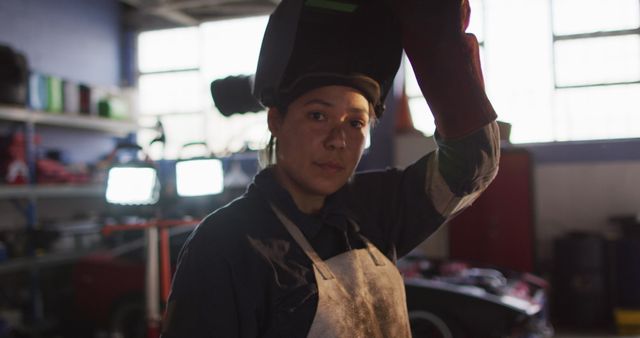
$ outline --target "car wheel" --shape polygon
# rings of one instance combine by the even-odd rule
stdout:
[[[462,338],[466,337],[460,328],[441,316],[427,311],[413,311],[409,313],[410,326],[413,338]]]
[[[143,304],[136,302],[128,302],[122,304],[115,309],[111,317],[110,330],[110,338],[145,338],[145,313]]]

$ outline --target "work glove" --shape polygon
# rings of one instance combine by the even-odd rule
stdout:
[[[392,5],[402,29],[402,44],[411,64],[422,92],[434,116],[437,131],[445,139],[455,139],[469,134],[496,119],[496,114],[486,95],[480,65],[478,41],[474,35],[465,33],[469,23],[470,11],[468,0],[392,0]]]

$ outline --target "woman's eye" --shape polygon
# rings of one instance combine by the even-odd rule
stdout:
[[[313,111],[315,112],[310,112],[309,115],[312,119],[319,121],[325,120],[326,118],[325,114],[321,112]]]
[[[361,128],[365,127],[365,122],[364,122],[360,120],[351,120],[350,123],[352,127],[360,129]]]

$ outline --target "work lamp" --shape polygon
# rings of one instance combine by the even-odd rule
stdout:
[[[223,182],[224,182],[223,168],[221,160],[213,158],[196,158],[198,159],[180,160],[176,162],[176,182],[177,192],[179,196],[196,196],[213,195],[221,193],[224,188]]]
[[[160,184],[156,168],[152,164],[140,146],[133,144],[121,144],[116,147],[109,156],[109,160],[111,164],[107,175],[105,197],[107,202],[112,204],[129,205],[148,205],[158,203],[160,192]],[[144,159],[140,159],[136,156],[130,156],[129,161],[117,161],[118,155],[123,153],[125,149],[136,154],[141,153],[144,155]]]
[[[222,161],[215,157],[205,142],[191,142],[182,146],[179,153],[175,168],[176,174],[176,188],[178,196],[184,197],[195,196],[215,195],[221,193],[224,188],[224,174]],[[201,148],[200,155],[184,159],[183,156],[187,149],[192,150],[197,146]]]
[[[108,203],[128,205],[144,205],[155,204],[159,198],[159,184],[156,169],[149,165],[143,163],[141,164],[136,164],[116,165],[110,168],[108,174],[106,192],[106,199]]]

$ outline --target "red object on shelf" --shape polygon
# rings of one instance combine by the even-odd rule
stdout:
[[[26,184],[29,183],[29,169],[27,164],[26,153],[25,134],[21,131],[17,131],[8,136],[9,139],[6,151],[2,151],[2,158],[0,158],[0,162],[3,167],[0,171],[4,174],[1,180],[9,184],[16,185]],[[35,145],[39,143],[39,139],[36,135],[33,140]]]
[[[450,258],[473,262],[478,264],[489,265],[526,272],[532,272],[534,268],[534,216],[532,159],[530,153],[523,149],[503,149],[500,161],[500,168],[497,176],[493,182],[474,204],[450,222],[449,227]]]
[[[13,185],[23,185],[29,183],[29,171],[27,166],[25,162],[21,160],[16,159],[9,163],[6,170],[7,174],[6,173],[5,179],[6,183]]]
[[[36,161],[37,183],[41,184],[52,183],[89,183],[91,178],[88,173],[77,173],[71,171],[61,163],[57,161],[49,159],[39,159]]]

